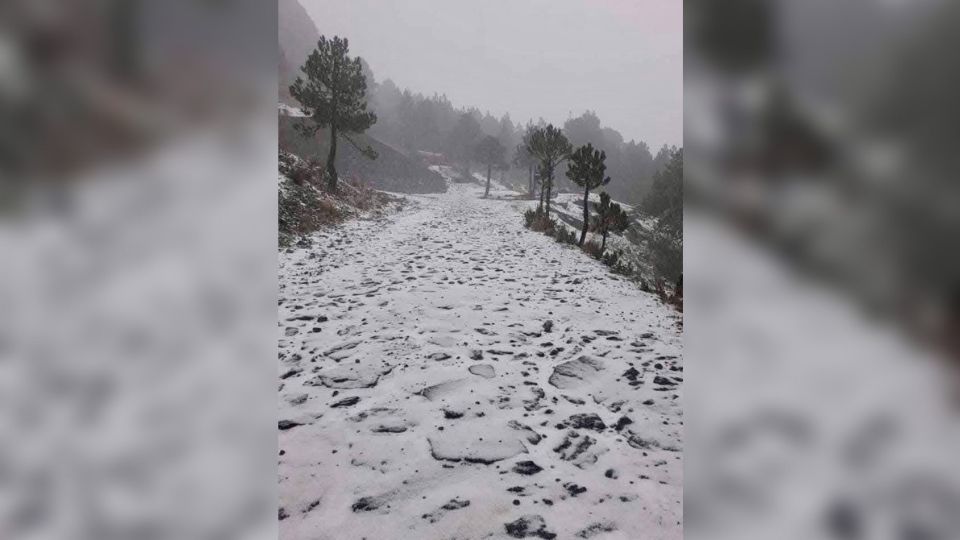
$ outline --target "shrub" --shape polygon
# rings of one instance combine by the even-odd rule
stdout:
[[[528,224],[527,227],[534,231],[541,232],[548,235],[553,236],[557,226],[555,222],[547,217],[545,213],[541,211],[528,210],[525,214],[525,220]]]
[[[657,278],[672,283],[678,279],[682,271],[682,236],[658,223],[651,235],[649,242],[649,251],[652,265]]]
[[[576,244],[578,239],[575,233],[567,228],[562,226],[558,226],[554,236],[555,240],[559,243],[572,244]]]
[[[602,256],[602,260],[604,264],[612,268],[616,268],[618,266],[620,257],[620,251],[615,251],[613,252],[608,252]]]
[[[595,258],[600,258],[602,251],[601,245],[596,242],[591,240],[586,242],[582,247],[583,251]]]
[[[536,220],[539,213],[535,210],[529,209],[524,212],[524,217],[525,227],[531,228],[533,224]]]
[[[320,197],[318,192],[314,186],[310,184],[298,185],[291,181],[287,183],[279,192],[278,209],[278,229],[281,245],[289,245],[293,238],[310,233],[324,226],[341,222],[345,217],[333,201]]]

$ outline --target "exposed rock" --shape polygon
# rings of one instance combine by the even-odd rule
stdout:
[[[529,460],[525,461],[521,461],[515,464],[512,470],[517,473],[523,475],[532,475],[540,472],[544,469],[532,461]]]
[[[617,530],[616,525],[610,522],[598,522],[590,525],[576,533],[575,536],[579,538],[587,539],[606,532],[612,532]]]
[[[493,366],[488,364],[476,364],[467,369],[471,374],[479,376],[488,379],[493,378],[497,375]]]
[[[588,414],[575,414],[569,417],[566,422],[569,426],[575,429],[589,429],[599,431],[606,429],[606,425],[596,413],[590,413]]]
[[[508,535],[514,538],[541,538],[547,540],[552,540],[558,536],[554,533],[547,531],[544,519],[538,515],[525,515],[512,522],[503,525]]]
[[[302,423],[297,422],[290,420],[280,420],[278,423],[279,430],[283,431],[291,429],[291,428],[303,425]]]
[[[575,388],[591,381],[596,377],[598,373],[604,369],[603,363],[599,360],[586,356],[582,356],[574,360],[562,363],[554,367],[554,369],[548,381],[553,386],[560,389],[566,389]]]
[[[360,398],[356,396],[353,396],[342,399],[331,405],[332,408],[339,408],[352,406],[356,404],[360,401]]]

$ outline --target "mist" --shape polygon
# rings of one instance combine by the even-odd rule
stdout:
[[[415,92],[445,94],[457,106],[474,107],[498,116],[508,112],[515,121],[544,119],[558,124],[593,109],[605,124],[621,132],[626,139],[643,140],[655,149],[664,144],[682,146],[682,3],[664,0],[625,1],[621,0],[561,0],[521,2],[498,0],[481,3],[433,0],[412,0],[397,4],[363,0],[336,3],[330,0],[302,0],[322,34],[349,37],[352,51],[368,61],[379,82],[388,79]]]

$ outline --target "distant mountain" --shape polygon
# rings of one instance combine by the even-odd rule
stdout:
[[[278,0],[278,27],[280,100],[285,103],[294,104],[288,90],[299,71],[299,66],[303,65],[310,52],[316,47],[320,34],[315,23],[298,0]]]
[[[336,165],[340,177],[359,180],[378,190],[404,193],[436,193],[446,191],[446,183],[440,174],[428,169],[418,160],[412,159],[403,152],[368,135],[361,135],[353,137],[359,145],[369,145],[379,154],[376,160],[370,160],[364,156],[346,140],[339,139]],[[329,147],[329,131],[319,130],[316,135],[310,138],[305,138],[293,128],[295,123],[304,120],[281,113],[279,119],[279,148],[305,160],[316,159],[325,162]]]
[[[362,180],[374,188],[388,191],[410,193],[427,193],[442,192],[446,190],[446,184],[442,177],[405,153],[367,134],[355,137],[359,144],[369,144],[378,152],[377,160],[370,160],[364,157],[346,140],[339,140],[338,153],[336,162],[339,174],[343,177]],[[279,102],[295,107],[299,106],[289,93],[289,88],[309,54],[316,46],[320,33],[303,6],[296,0],[278,0],[279,83]],[[305,160],[314,159],[326,160],[329,132],[321,129],[313,138],[304,138],[292,128],[301,119],[288,116],[281,112],[279,119],[279,138],[280,148]],[[368,83],[373,85],[373,78],[368,69]]]

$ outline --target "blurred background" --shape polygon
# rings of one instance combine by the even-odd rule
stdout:
[[[0,8],[0,332],[0,538],[162,539],[275,537],[276,429],[275,401],[276,249],[276,5],[254,0],[8,0]]]
[[[0,5],[0,459],[0,538],[274,538],[276,461],[274,364],[276,312],[276,5],[254,0],[9,0]],[[685,531],[689,538],[839,538],[939,539],[960,537],[960,441],[957,422],[960,301],[957,238],[960,228],[958,117],[960,3],[942,0],[689,0],[685,1],[686,333]]]
[[[943,0],[688,0],[685,4],[685,169],[686,378],[685,531],[688,538],[960,538],[960,487],[957,360],[960,353],[960,274],[958,268],[960,229],[960,116],[958,112],[960,3]]]

